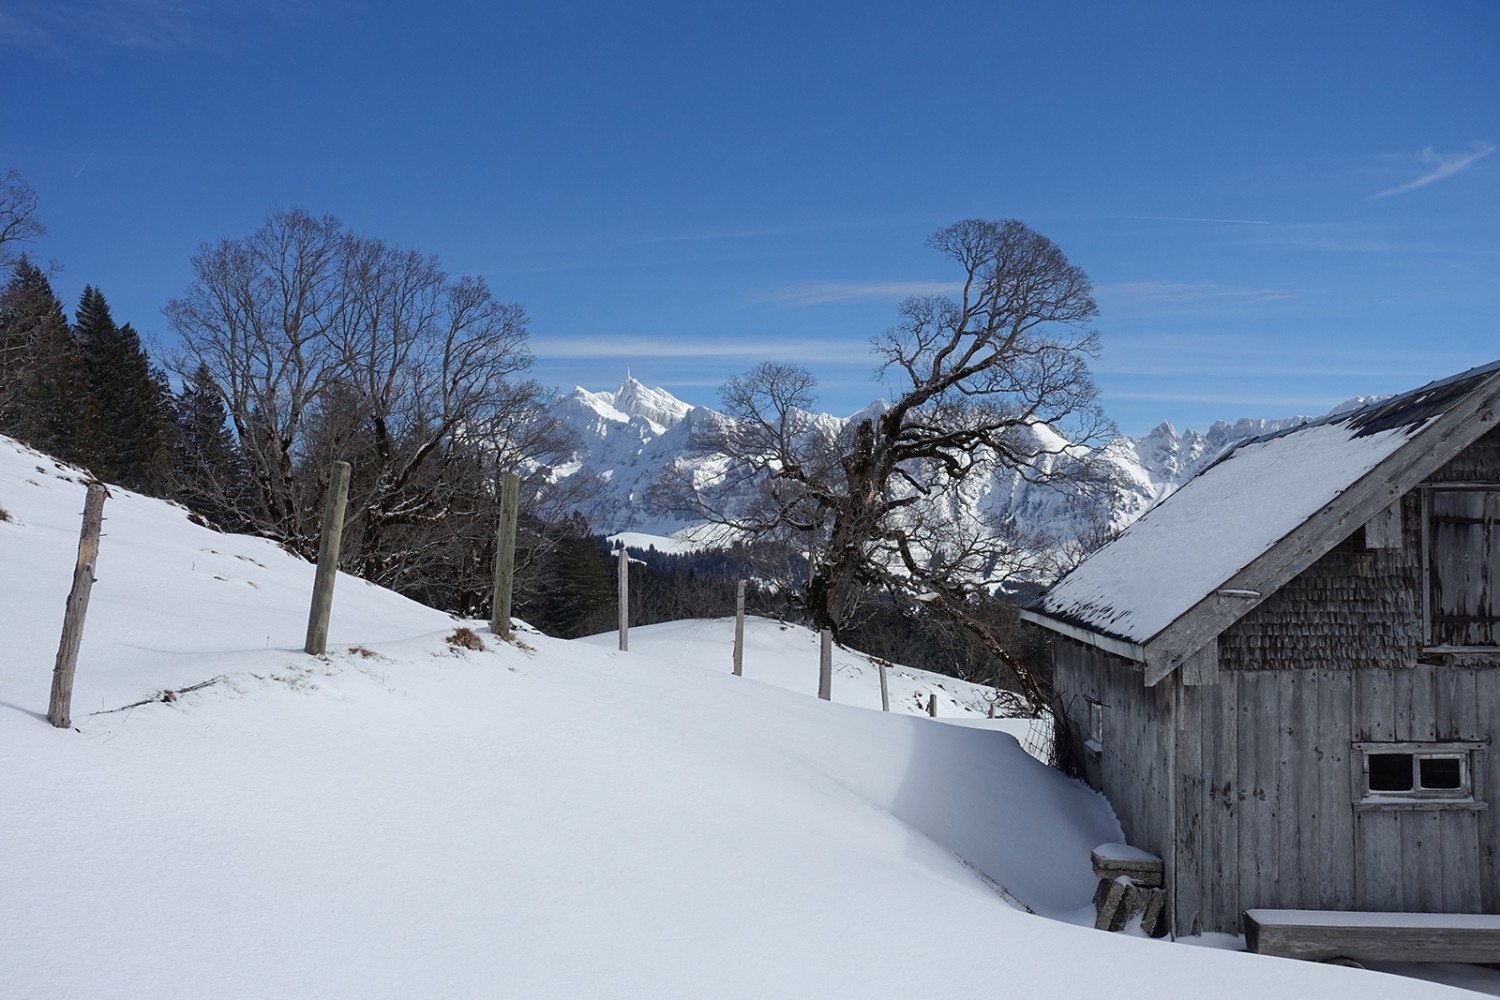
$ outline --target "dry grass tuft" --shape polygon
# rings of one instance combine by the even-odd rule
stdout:
[[[445,641],[456,648],[462,648],[477,651],[482,651],[486,648],[480,636],[467,627],[458,627],[453,633],[445,637]]]
[[[11,520],[11,517],[6,509],[0,506],[0,522],[7,522]]]

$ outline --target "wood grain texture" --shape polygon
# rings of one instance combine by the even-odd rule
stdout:
[[[102,523],[102,514],[107,491],[103,484],[93,483],[88,486],[72,585],[65,604],[64,622],[53,672],[47,719],[55,728],[71,727],[71,702],[75,673],[92,586],[94,582]]]
[[[1370,914],[1371,920],[1361,923],[1359,913],[1329,913],[1325,922],[1318,922],[1319,914],[1305,911],[1256,910],[1245,916],[1247,949],[1253,953],[1317,961],[1341,957],[1361,961],[1454,962],[1485,963],[1500,961],[1500,916],[1487,925],[1463,926],[1429,926],[1415,921],[1405,926],[1376,918],[1382,914]]]

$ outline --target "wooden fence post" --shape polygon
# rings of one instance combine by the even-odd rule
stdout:
[[[326,652],[327,637],[350,475],[350,463],[339,461],[331,464],[327,496],[325,502],[323,525],[305,646],[305,652],[312,655],[320,655]]]
[[[623,541],[619,550],[618,577],[619,624],[619,651],[628,651],[629,605],[629,562],[627,549]]]
[[[928,708],[928,716],[935,718],[937,715],[937,696],[935,693],[931,693],[929,697]]]
[[[825,629],[821,631],[819,684],[818,697],[826,701],[831,701],[832,653],[832,636],[830,630]]]
[[[882,711],[886,712],[890,712],[887,676],[887,662],[882,658],[878,664],[882,707]]]
[[[516,531],[518,515],[519,475],[508,471],[502,479],[500,505],[501,513],[499,526],[497,530],[491,626],[492,633],[508,639],[512,636],[511,608],[512,602]]]
[[[743,658],[746,582],[742,580],[737,583],[736,600],[736,620],[734,636],[733,659],[733,676],[742,676],[743,666]]]
[[[47,719],[55,728],[71,727],[70,711],[74,675],[97,559],[102,522],[102,511],[107,492],[103,484],[93,483],[88,486],[79,547],[72,586],[66,602],[62,636],[55,663]]]

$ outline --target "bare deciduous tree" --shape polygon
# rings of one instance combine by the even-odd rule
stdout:
[[[183,297],[170,302],[165,311],[169,324],[182,340],[183,352],[172,366],[185,379],[202,367],[216,385],[252,471],[260,510],[245,513],[267,533],[309,556],[314,501],[303,496],[296,466],[304,419],[337,372],[333,331],[344,307],[343,253],[348,240],[340,221],[328,215],[318,219],[299,209],[273,213],[262,227],[246,238],[201,245],[191,262],[196,279]]]
[[[499,473],[555,451],[563,444],[541,414],[549,396],[525,375],[531,364],[524,309],[497,301],[481,278],[449,278],[434,257],[349,232],[334,217],[315,218],[301,209],[275,213],[250,237],[203,246],[192,260],[196,279],[183,297],[171,303],[166,312],[185,349],[176,366],[183,374],[205,370],[219,390],[256,482],[258,510],[250,520],[304,555],[315,549],[317,499],[328,462],[341,458],[354,466],[345,539],[346,562],[367,578],[409,590],[436,585],[437,567],[480,565]]]
[[[8,272],[15,261],[14,246],[25,243],[45,234],[46,230],[36,213],[38,199],[35,192],[16,170],[8,169],[0,180],[0,274]]]
[[[810,556],[805,601],[813,626],[839,632],[872,586],[917,598],[1004,653],[965,606],[974,588],[1029,568],[1040,547],[1033,531],[1009,517],[987,515],[976,501],[977,488],[1000,470],[1069,491],[1085,491],[1094,485],[1083,453],[1112,436],[1113,428],[1099,409],[1088,362],[1098,352],[1098,336],[1086,327],[1097,312],[1090,281],[1051,241],[1017,221],[967,220],[935,233],[927,243],[958,264],[964,281],[958,297],[923,296],[902,303],[899,322],[872,341],[895,401],[852,418],[841,430],[811,416],[815,379],[796,366],[766,362],[723,386],[722,396],[731,423],[721,442],[730,459],[725,476],[713,482],[694,482],[681,470],[667,472],[656,494],[662,502],[759,537],[798,534]],[[1035,700],[1042,696],[1033,679],[1027,693]]]

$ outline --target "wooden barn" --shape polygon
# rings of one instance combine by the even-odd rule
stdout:
[[[1178,934],[1244,930],[1243,911],[1260,908],[1471,914],[1500,914],[1500,765],[1493,742],[1500,727],[1500,361],[1356,410],[1241,444],[1165,500],[1034,602],[1023,616],[1053,631],[1059,718],[1087,781],[1110,797],[1131,845],[1161,856],[1170,928]]]

